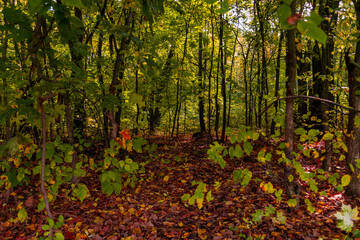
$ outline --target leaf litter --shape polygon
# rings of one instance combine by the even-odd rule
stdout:
[[[81,181],[89,188],[91,195],[82,202],[63,197],[51,203],[53,212],[64,216],[65,224],[61,230],[66,239],[238,239],[250,237],[254,239],[342,239],[346,234],[336,227],[336,220],[333,215],[344,203],[359,205],[355,199],[347,199],[326,182],[320,182],[318,187],[327,193],[326,197],[306,190],[306,186],[302,187],[300,208],[290,210],[285,201],[278,202],[273,194],[267,194],[260,187],[260,181],[271,182],[276,187],[282,186],[281,176],[283,167],[274,161],[265,169],[256,159],[256,155],[244,156],[241,161],[228,158],[226,168],[222,169],[207,157],[208,142],[203,140],[192,141],[187,138],[171,141],[160,138],[151,140],[159,145],[155,155],[147,165],[145,173],[139,174],[139,179],[134,188],[127,187],[118,195],[109,196],[101,192],[100,182],[95,173],[90,172]],[[41,228],[46,222],[46,215],[35,208],[40,201],[39,186],[39,179],[32,179],[30,185],[16,188],[11,194],[9,203],[5,203],[4,193],[0,199],[0,236],[4,239],[38,239],[45,233]],[[209,202],[204,200],[202,208],[184,203],[181,199],[184,194],[193,193],[196,187],[192,185],[192,181],[200,181],[206,184],[207,191],[211,189],[213,200]],[[238,183],[234,183],[232,174],[234,170],[247,167],[253,174],[252,180],[245,188]],[[28,217],[23,224],[17,218],[17,203],[24,200]],[[255,142],[253,148],[259,150],[264,147],[271,148],[271,143]],[[303,199],[309,199],[316,210],[312,213],[309,213]],[[268,215],[264,209],[274,207],[280,215],[276,217]],[[137,162],[148,157],[145,152],[136,156]],[[308,159],[304,159],[303,164],[307,164]],[[281,219],[287,219],[283,223]]]

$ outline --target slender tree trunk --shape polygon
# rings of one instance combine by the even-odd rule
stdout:
[[[235,37],[233,50],[232,54],[232,58],[231,62],[229,78],[230,79],[229,86],[228,109],[227,121],[226,126],[229,127],[230,125],[230,116],[231,108],[232,86],[233,79],[232,78],[233,74],[233,70],[235,59],[235,52],[236,48],[237,38],[238,33],[236,31]]]
[[[185,23],[185,34],[184,49],[182,58],[180,62],[180,66],[181,70],[180,77],[179,75],[177,79],[176,94],[176,101],[175,112],[173,120],[173,124],[171,133],[171,137],[173,137],[175,128],[176,122],[178,122],[179,117],[178,117],[180,114],[180,108],[181,104],[180,100],[181,86],[181,80],[183,76],[182,73],[182,68],[184,63],[185,57],[187,53],[187,41],[188,29],[188,25],[189,24]]]
[[[293,152],[294,140],[294,118],[293,114],[294,104],[294,99],[289,97],[286,101],[286,114],[285,137],[285,141],[287,145],[285,149],[285,155],[289,162],[285,163],[285,173],[284,180],[288,197],[291,198],[297,197],[298,193],[293,182],[289,182],[289,177],[292,173],[291,163],[294,158]],[[296,82],[296,52],[295,35],[295,31],[296,30],[292,29],[287,31],[287,84],[286,82],[287,91],[286,95],[291,97],[294,93]],[[295,12],[295,8],[296,0],[293,0],[291,6],[293,15]]]
[[[200,132],[206,132],[205,122],[204,117],[204,111],[205,113],[204,106],[204,87],[203,68],[203,61],[202,57],[203,53],[202,38],[202,34],[203,33],[199,32],[199,43],[198,62],[199,66],[198,71],[198,75],[199,89],[198,93],[199,103],[199,116],[200,128]]]
[[[276,59],[275,86],[274,97],[277,98],[281,95],[279,93],[280,85],[280,77],[281,61],[282,43],[284,37],[284,33],[285,32],[281,31],[279,40],[278,51],[277,59]],[[272,119],[271,130],[271,134],[274,134],[275,132],[275,127],[276,123],[274,119]],[[279,110],[279,103],[277,102],[276,101],[274,105],[275,109],[275,115],[276,117]]]
[[[215,46],[215,42],[214,27],[213,20],[211,17],[211,39],[212,45],[210,59],[210,66],[208,78],[208,133],[210,137],[211,135],[211,109],[212,105],[211,98],[211,82],[213,66],[213,62]],[[211,8],[212,10],[212,5]]]
[[[225,63],[226,59],[225,58],[225,52],[224,54],[225,49],[223,37],[224,25],[223,27],[224,21],[222,15],[220,15],[220,34],[219,38],[220,46],[220,54],[221,74],[222,79],[221,84],[221,91],[223,102],[223,108],[222,125],[221,142],[225,142],[225,137],[226,131],[225,133],[226,127],[226,111],[227,107],[226,106],[227,102],[226,95],[226,82]]]
[[[119,80],[123,78],[125,71],[125,51],[130,43],[130,38],[131,32],[126,36],[122,36],[120,46],[118,49],[116,46],[115,38],[113,38],[116,55],[115,63],[114,65],[112,79],[109,89],[110,94],[114,96],[119,96],[120,93],[116,90]],[[119,112],[117,115],[114,109],[108,110],[108,115],[110,122],[112,128],[110,134],[110,139],[112,140],[116,138],[118,130],[119,124]],[[126,15],[124,26],[129,29],[133,22],[133,11],[130,9],[128,9],[123,11]]]
[[[216,82],[215,103],[215,124],[214,128],[217,141],[219,139],[218,134],[219,123],[220,113],[219,105],[218,101],[219,93],[219,80],[220,64],[218,60],[217,69]],[[218,58],[220,58],[220,47],[219,49]]]

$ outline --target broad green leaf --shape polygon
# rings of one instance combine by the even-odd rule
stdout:
[[[323,18],[317,13],[313,11],[314,12],[311,12],[310,16],[305,18],[307,21],[317,26],[323,21]]]
[[[18,212],[18,220],[19,218],[20,222],[24,222],[26,219],[28,215],[27,216],[27,212],[23,206]]]
[[[322,139],[325,140],[332,140],[334,136],[334,135],[330,133],[326,133],[326,135],[325,133]]]
[[[295,131],[296,134],[299,135],[306,135],[307,133],[307,131],[303,128],[297,128]]]
[[[244,142],[244,146],[243,144],[244,150],[249,157],[250,155],[253,150],[253,148],[250,142]]]
[[[227,0],[222,0],[224,1],[220,2],[220,5],[221,7],[218,11],[219,14],[224,14],[230,10],[229,4]]]
[[[341,181],[342,186],[346,186],[350,183],[351,179],[351,176],[347,174],[347,175],[342,176]]]
[[[65,239],[64,235],[60,232],[56,232],[55,235],[55,239],[58,240],[64,240]]]
[[[235,148],[234,153],[233,151],[234,156],[240,159],[243,155],[244,153],[243,149],[238,145],[236,145]]]
[[[45,232],[46,231],[50,230],[50,226],[48,225],[43,225],[42,228]]]
[[[83,8],[85,7],[82,1],[83,0],[62,0],[62,3],[73,7]]]
[[[108,171],[108,176],[109,176],[111,180],[115,181],[115,179],[116,177],[114,172],[112,171]]]
[[[295,199],[289,199],[287,202],[288,206],[291,207],[295,207],[297,204],[297,200]]]
[[[278,9],[278,15],[280,23],[283,26],[281,27],[289,28],[290,26],[287,21],[287,19],[291,16],[292,12],[290,6],[287,4],[282,4]]]
[[[81,202],[87,197],[91,195],[90,194],[89,190],[85,184],[81,183],[80,182],[76,188],[75,188],[73,192],[75,196],[79,198]]]
[[[327,37],[324,31],[319,27],[312,23],[306,22],[302,20],[299,20],[297,26],[299,31],[303,34],[323,44],[324,46],[326,43]]]
[[[38,11],[42,4],[42,0],[28,0],[28,7],[30,12],[32,13],[36,13]]]
[[[231,134],[230,136],[230,140],[231,144],[234,144],[236,142],[237,138],[237,136],[235,134]]]

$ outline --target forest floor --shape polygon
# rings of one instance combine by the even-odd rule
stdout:
[[[272,182],[275,188],[282,187],[282,167],[275,159],[265,167],[256,160],[257,152],[240,160],[226,159],[227,164],[224,170],[207,157],[208,142],[204,140],[192,140],[190,136],[184,138],[170,141],[162,138],[152,139],[153,143],[158,144],[157,150],[150,157],[145,153],[133,155],[134,160],[140,162],[148,159],[145,173],[139,174],[139,179],[134,188],[126,187],[118,196],[114,195],[108,196],[102,192],[98,175],[90,172],[80,181],[88,186],[91,195],[82,202],[59,197],[50,205],[56,217],[61,214],[65,219],[65,224],[62,229],[65,239],[226,239],[279,239],[344,239],[346,233],[337,228],[334,213],[340,209],[342,203],[360,206],[359,200],[347,199],[327,183],[318,183],[319,192],[324,190],[328,196],[323,197],[308,190],[306,186],[301,189],[299,207],[291,210],[286,203],[286,196],[283,192],[284,200],[279,204],[273,194],[266,194],[260,187],[261,181]],[[10,202],[6,204],[4,198],[0,197],[0,239],[39,239],[44,233],[42,226],[47,223],[45,211],[37,212],[37,206],[40,196],[40,181],[34,181],[29,186],[19,187],[11,195]],[[209,202],[205,200],[201,209],[196,205],[187,205],[180,199],[185,193],[193,194],[196,187],[190,184],[194,181],[202,181],[212,193],[213,200]],[[270,204],[287,218],[285,223],[281,223],[271,216],[264,216],[257,222],[254,217],[257,210],[265,210]],[[240,168],[248,168],[253,175],[249,185],[244,187],[233,181],[233,171]],[[24,223],[18,222],[16,209],[18,201],[25,201],[28,218]],[[271,148],[271,143],[258,141],[253,144],[254,149]],[[315,212],[311,215],[304,202],[306,198],[310,200],[315,208]],[[310,167],[317,167],[311,159],[302,161]],[[331,171],[344,173],[343,166],[337,166]]]

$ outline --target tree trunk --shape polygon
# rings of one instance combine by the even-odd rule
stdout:
[[[298,193],[295,188],[294,182],[289,182],[289,177],[292,173],[291,163],[294,158],[293,152],[294,140],[294,120],[293,116],[294,102],[294,98],[286,98],[286,110],[285,141],[287,145],[285,149],[285,153],[288,163],[285,163],[285,172],[284,180],[287,194],[289,198],[294,198]],[[295,35],[295,31],[296,30],[292,29],[287,31],[287,80],[286,84],[287,90],[286,95],[290,96],[294,95],[295,86],[296,84],[296,54]],[[293,0],[291,6],[293,15],[295,12],[295,5],[296,1]]]
[[[349,106],[355,110],[350,112],[349,116],[347,133],[350,135],[347,139],[347,143],[348,151],[346,160],[351,177],[351,181],[346,190],[347,195],[360,196],[360,182],[358,177],[360,173],[360,170],[357,165],[357,161],[360,157],[360,126],[357,124],[355,124],[355,120],[360,118],[360,96],[358,92],[360,91],[360,41],[357,41],[356,45],[355,56],[354,60],[351,59],[349,55],[349,49],[346,53],[345,59],[348,71],[349,97]],[[355,8],[356,16],[357,30],[360,30],[360,0],[353,0]]]
[[[282,43],[282,42],[284,38],[284,33],[285,32],[281,31],[279,40],[278,49],[278,54],[276,60],[275,80],[275,84],[274,97],[277,98],[281,95],[279,93],[280,85],[280,77],[281,61]],[[270,130],[271,134],[274,134],[275,132],[275,127],[276,123],[273,117]],[[274,104],[275,111],[275,115],[276,117],[279,110],[279,104],[277,100]]]
[[[225,133],[226,127],[226,112],[227,108],[226,106],[227,102],[226,95],[226,80],[225,63],[226,59],[225,54],[225,44],[223,39],[223,35],[224,25],[223,27],[224,21],[222,15],[220,15],[220,34],[219,38],[220,50],[220,54],[221,74],[222,79],[221,84],[221,91],[223,103],[222,128],[221,138],[221,142],[225,142],[225,137],[226,131]]]
[[[203,53],[202,38],[202,34],[203,33],[199,32],[199,43],[198,62],[198,66],[199,64],[198,71],[198,79],[199,89],[198,93],[199,105],[199,118],[200,128],[200,132],[206,132],[206,130],[204,116],[205,111],[204,106],[204,87],[203,68],[203,61],[202,57]]]

